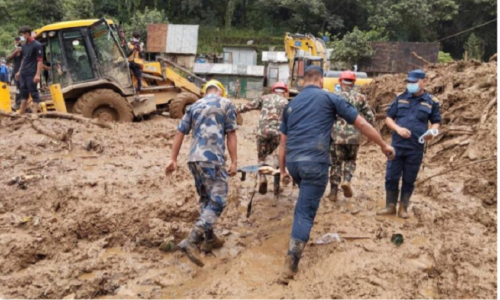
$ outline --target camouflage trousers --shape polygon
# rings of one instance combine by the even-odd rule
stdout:
[[[211,230],[223,211],[227,203],[228,187],[228,173],[225,166],[215,165],[208,162],[189,162],[188,166],[194,178],[197,192],[199,196],[200,216],[195,224],[195,230],[199,235]]]
[[[356,163],[357,155],[359,148],[359,144],[337,144],[331,143],[330,150],[331,157],[332,163],[330,171],[330,183],[333,185],[340,185],[342,178],[342,174],[345,181],[351,181],[356,168]]]
[[[257,135],[257,144],[258,158],[259,162],[264,162],[267,156],[271,154],[278,148],[280,141],[280,136],[278,135],[269,135],[265,136],[261,135]]]

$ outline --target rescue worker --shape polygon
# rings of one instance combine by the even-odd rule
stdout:
[[[290,175],[299,187],[299,196],[295,208],[294,217],[288,251],[283,269],[279,282],[287,285],[297,271],[299,261],[310,234],[319,204],[328,183],[328,170],[331,162],[329,152],[332,127],[338,115],[349,123],[354,125],[358,130],[381,147],[381,151],[390,159],[394,156],[394,149],[384,141],[378,132],[362,117],[358,113],[355,108],[339,96],[322,90],[323,86],[323,70],[317,66],[310,66],[305,70],[304,79],[305,85],[303,91],[290,102],[285,109],[280,127],[281,134],[279,151],[281,180],[284,182],[290,180]]]
[[[407,211],[414,188],[414,183],[417,177],[423,157],[424,144],[419,143],[419,139],[428,129],[430,121],[432,129],[439,129],[441,118],[439,104],[438,100],[433,96],[427,93],[425,89],[427,82],[425,72],[419,69],[409,72],[406,80],[407,84],[407,89],[395,99],[387,111],[386,124],[393,131],[392,138],[392,145],[396,150],[396,155],[395,159],[387,163],[385,183],[386,193],[386,207],[377,213],[377,215],[395,215],[400,190],[399,185],[400,178],[402,177],[402,183],[400,201],[398,212],[398,216],[402,218],[408,218]],[[424,140],[430,140],[434,136],[426,136]]]
[[[130,70],[131,70],[136,78],[137,82],[137,87],[136,89],[138,95],[142,88],[142,73],[143,63],[141,57],[142,53],[144,50],[144,44],[140,40],[140,32],[135,31],[132,38],[128,44],[128,58]]]
[[[192,131],[192,136],[188,162],[188,167],[194,178],[196,189],[199,196],[200,215],[189,235],[179,243],[179,247],[193,263],[199,266],[204,265],[199,256],[197,247],[204,240],[202,251],[209,252],[213,249],[222,247],[224,241],[215,236],[213,229],[214,225],[226,206],[228,190],[228,176],[236,176],[237,168],[237,161],[236,110],[231,101],[226,98],[226,90],[220,82],[213,80],[205,84],[202,91],[205,96],[193,104],[183,117],[177,129],[172,148],[171,158],[166,168],[167,176],[177,168],[177,158],[185,135]],[[228,172],[225,165],[225,139],[231,160],[231,164]]]
[[[340,118],[333,125],[331,139],[332,137],[330,152],[332,163],[330,174],[330,181],[331,187],[329,197],[331,201],[337,201],[338,188],[340,184],[345,197],[349,198],[353,196],[352,188],[350,183],[356,168],[356,161],[360,143],[360,132],[354,126],[350,125],[344,120]],[[367,102],[366,97],[362,94],[354,90],[354,85],[356,81],[356,76],[354,72],[350,71],[345,71],[340,74],[339,81],[341,89],[340,96],[349,103],[373,126],[374,122],[374,115]],[[342,176],[344,181],[341,182]]]
[[[252,101],[244,105],[240,105],[236,110],[238,114],[260,109],[261,113],[257,135],[257,139],[258,163],[264,163],[267,156],[273,153],[278,148],[280,136],[279,129],[284,108],[288,104],[288,100],[285,97],[285,93],[288,92],[288,88],[286,84],[282,82],[276,82],[272,88],[272,93],[255,99]],[[259,178],[259,193],[264,194],[267,192],[267,183],[266,176],[261,174]]]
[[[21,54],[22,58],[21,64],[19,69],[15,76],[16,81],[19,81],[21,103],[20,110],[20,114],[24,114],[26,110],[28,101],[30,94],[33,101],[34,107],[34,112],[37,113],[40,109],[39,102],[40,104],[40,98],[38,88],[40,81],[41,72],[43,67],[43,47],[40,42],[36,41],[31,34],[31,28],[28,26],[21,26],[18,33],[27,41],[22,46]]]

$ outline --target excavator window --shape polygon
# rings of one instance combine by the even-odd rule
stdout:
[[[132,86],[132,82],[128,65],[128,62],[118,41],[110,27],[105,20],[100,20],[92,25],[90,28],[90,34],[89,36],[92,40],[97,59],[97,68],[99,69],[101,77],[116,83],[123,88],[129,88]]]
[[[63,33],[63,45],[66,56],[68,70],[74,83],[87,81],[95,78],[95,76],[92,68],[86,43],[80,29]]]

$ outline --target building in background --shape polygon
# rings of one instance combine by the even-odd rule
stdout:
[[[263,80],[264,78],[264,66],[248,65],[223,64],[213,63],[195,63],[193,69],[193,73],[207,80],[216,79],[220,81],[228,90],[230,97],[253,98],[262,95]]]
[[[367,72],[370,77],[373,77],[385,74],[402,73],[406,73],[414,69],[423,68],[428,64],[437,63],[439,48],[439,43],[417,42],[372,42],[371,45],[375,52],[370,62],[364,63],[360,65],[359,71]]]
[[[199,25],[187,25],[165,24],[149,24],[148,29],[147,52],[158,54],[174,62],[187,69],[192,69],[195,60],[198,44],[198,37]]]
[[[288,83],[289,75],[289,67],[288,60],[284,51],[262,51],[262,60],[265,64],[264,87],[271,87],[277,82],[283,82]]]
[[[256,48],[251,46],[223,46],[223,63],[227,64],[240,65],[257,65],[257,54],[258,52]]]

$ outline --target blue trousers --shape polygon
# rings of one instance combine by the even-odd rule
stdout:
[[[308,242],[310,233],[322,197],[326,189],[329,179],[329,164],[310,162],[291,162],[287,164],[288,170],[293,179],[299,186],[299,197],[295,207],[294,218],[291,235],[292,238],[304,242]]]
[[[423,151],[395,147],[396,155],[394,159],[387,162],[385,182],[385,187],[387,191],[399,191],[399,182],[402,176],[402,184],[401,193],[412,193],[414,189],[414,184],[416,180],[423,157]]]

